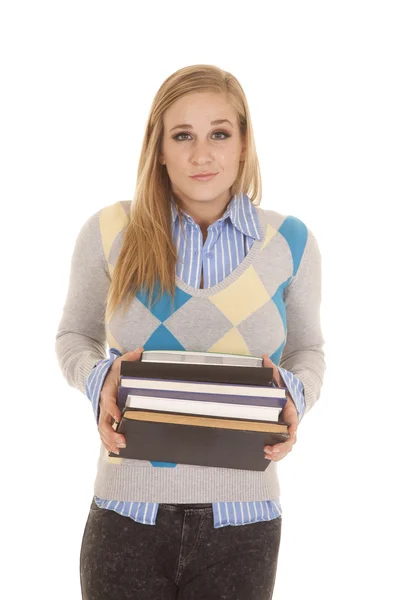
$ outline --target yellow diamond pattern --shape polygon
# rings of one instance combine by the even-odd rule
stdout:
[[[122,463],[124,459],[119,457],[113,457],[108,455],[108,452],[105,447],[103,443],[101,445],[101,451],[103,455],[103,460],[105,459],[108,463],[115,464],[120,464]]]
[[[251,265],[239,278],[224,290],[208,299],[236,326],[270,300],[270,296],[266,291],[254,268]]]
[[[99,215],[99,222],[104,253],[107,261],[111,250],[112,244],[119,232],[129,223],[129,219],[125,212],[121,202],[116,203],[102,209]]]
[[[267,230],[264,239],[261,249],[261,250],[265,248],[276,234],[277,233],[277,229],[272,226],[273,225],[267,224]]]
[[[250,355],[248,347],[244,339],[240,333],[236,328],[233,328],[219,340],[210,348],[207,350],[210,352],[215,352],[235,354],[246,355]]]
[[[108,456],[107,455],[107,459],[108,463],[121,464],[123,460],[123,458]]]
[[[111,332],[108,323],[105,324],[106,334],[106,339],[109,346],[111,349],[112,347],[116,348],[123,354],[125,353],[124,350],[114,337]]]

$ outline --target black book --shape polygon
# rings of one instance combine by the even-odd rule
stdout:
[[[218,418],[131,409],[125,408],[116,430],[125,436],[126,448],[120,449],[119,455],[109,451],[109,456],[145,460],[259,471],[265,470],[272,461],[264,458],[264,446],[286,441],[289,437],[288,425],[282,422],[278,423],[248,421],[243,419]]]
[[[159,363],[143,362],[139,360],[137,361],[121,361],[120,377],[132,377],[166,379],[217,383],[267,386],[271,386],[273,381],[273,369],[269,367],[258,368],[254,367],[237,367],[226,365],[215,365],[180,363]]]

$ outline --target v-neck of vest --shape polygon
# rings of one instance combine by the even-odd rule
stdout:
[[[199,288],[189,285],[176,275],[175,280],[176,287],[189,294],[192,296],[203,297],[208,297],[224,290],[242,275],[245,270],[250,266],[254,258],[262,247],[265,240],[267,228],[267,217],[265,212],[259,207],[255,207],[259,218],[261,236],[261,240],[255,239],[253,244],[248,253],[235,269],[224,279],[218,283],[208,288]]]

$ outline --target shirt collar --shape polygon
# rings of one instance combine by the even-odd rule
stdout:
[[[259,240],[261,239],[259,220],[256,208],[249,198],[245,193],[233,195],[224,213],[216,222],[222,222],[229,217],[233,225],[240,231],[246,235]],[[174,224],[178,216],[178,212],[172,194],[171,196],[171,222]],[[183,218],[188,222],[194,223],[193,218],[182,210]]]

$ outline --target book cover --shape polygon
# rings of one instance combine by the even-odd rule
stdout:
[[[259,386],[272,386],[273,380],[273,369],[269,367],[258,368],[252,367],[243,367],[239,368],[232,366],[224,365],[190,364],[180,363],[157,363],[137,361],[122,361],[120,368],[120,378],[133,377],[200,382],[250,385]]]
[[[109,451],[109,456],[155,461],[261,471],[266,469],[271,461],[264,458],[264,446],[286,441],[289,437],[287,430],[288,425],[284,423],[257,423],[244,420],[236,420],[161,413],[128,409],[124,409],[121,419],[116,430],[126,437],[126,448],[121,449],[119,455]]]

